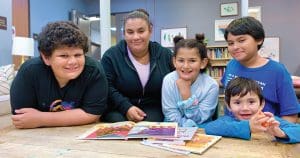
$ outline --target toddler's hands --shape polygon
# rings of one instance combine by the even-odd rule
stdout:
[[[270,117],[266,115],[260,111],[258,111],[254,116],[250,118],[249,122],[251,133],[264,132],[267,130],[267,129],[264,124],[268,121]]]
[[[279,122],[275,120],[274,116],[270,117],[267,121],[268,127],[267,125],[267,130],[266,132],[273,136],[281,138],[285,138],[287,137],[285,133],[279,128],[280,123]]]

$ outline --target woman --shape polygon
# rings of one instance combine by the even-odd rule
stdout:
[[[12,84],[11,91],[12,121],[16,128],[32,128],[54,126],[66,126],[87,124],[98,121],[100,115],[104,112],[106,107],[108,90],[107,83],[103,68],[99,62],[84,55],[88,51],[87,38],[83,32],[71,22],[65,22],[55,22],[47,24],[39,35],[38,43],[38,47],[41,57],[34,58],[25,62],[19,70],[17,75]]]
[[[112,47],[105,52],[101,61],[107,76],[109,87],[109,109],[103,117],[104,121],[115,122],[129,120],[137,122],[144,120],[149,121],[163,121],[163,116],[161,104],[161,89],[163,77],[174,69],[173,68],[171,60],[172,56],[171,50],[163,47],[158,43],[149,41],[152,32],[152,28],[147,11],[141,10],[136,10],[130,13],[125,17],[124,24],[124,34],[125,40],[121,40],[117,45]]]

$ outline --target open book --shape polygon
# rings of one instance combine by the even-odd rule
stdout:
[[[154,138],[169,137],[176,137],[177,135],[177,129],[178,127],[177,123],[173,122],[148,122],[144,121],[137,123],[136,123],[129,121],[123,121],[125,122],[109,123],[100,123],[96,125],[77,138],[80,139],[119,139],[140,138],[149,138],[156,137]]]

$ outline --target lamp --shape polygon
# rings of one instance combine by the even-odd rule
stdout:
[[[33,38],[25,37],[14,37],[13,42],[12,55],[18,55],[22,56],[22,64],[25,61],[24,56],[34,56],[34,42]]]

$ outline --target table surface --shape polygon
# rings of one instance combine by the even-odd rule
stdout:
[[[148,158],[152,157],[167,158],[201,157],[200,156],[195,154],[184,155],[146,146],[140,144],[140,140],[79,140],[75,138],[84,132],[95,124],[81,126],[48,128],[43,128],[20,130],[11,125],[10,115],[6,115],[4,116],[0,116],[0,157],[20,157],[24,158],[49,157],[93,157],[116,158],[125,158],[129,157],[134,158]],[[271,137],[263,133],[253,135],[250,141],[238,139],[227,138],[223,138],[201,155],[203,157],[266,157],[278,158],[283,157],[300,157],[300,144],[283,144],[272,141]]]

